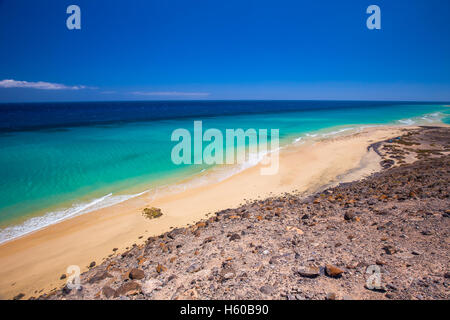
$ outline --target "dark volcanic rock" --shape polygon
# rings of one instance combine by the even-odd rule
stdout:
[[[129,278],[135,280],[139,280],[144,278],[145,276],[145,275],[144,271],[136,268],[134,268],[130,270],[129,274]]]
[[[106,271],[98,271],[93,277],[89,279],[89,283],[91,284],[105,279],[107,278],[111,278],[113,276]]]
[[[233,233],[230,237],[229,239],[230,241],[239,240],[241,239],[240,235],[236,233]]]
[[[116,293],[116,291],[109,286],[104,286],[102,289],[102,291],[103,295],[107,298],[109,298],[113,297]]]
[[[139,293],[141,290],[141,285],[134,281],[128,281],[121,285],[116,291],[114,295],[116,297],[118,297],[122,295],[131,295]]]
[[[13,300],[20,300],[26,295],[23,293],[19,293],[19,294],[13,297]]]
[[[352,212],[346,212],[344,215],[344,219],[350,221],[348,220],[353,220],[355,218],[355,214]]]

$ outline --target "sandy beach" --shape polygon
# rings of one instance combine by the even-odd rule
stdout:
[[[261,165],[257,165],[220,182],[194,188],[178,193],[161,193],[155,198],[146,194],[115,205],[72,218],[12,241],[0,245],[0,298],[9,299],[20,293],[24,293],[26,298],[38,296],[55,288],[61,287],[66,281],[59,278],[70,265],[79,265],[82,272],[87,270],[91,262],[100,263],[117,248],[116,253],[122,252],[133,245],[143,243],[148,237],[161,234],[173,228],[182,227],[196,222],[219,210],[236,207],[248,200],[260,199],[289,192],[312,192],[326,185],[358,179],[380,170],[379,157],[373,150],[368,151],[367,147],[372,143],[400,135],[402,131],[402,127],[376,127],[364,129],[360,132],[319,141],[312,141],[299,145],[293,145],[280,151],[280,169],[278,174],[270,176],[260,176]],[[149,206],[161,208],[163,217],[153,220],[148,220],[141,215],[142,209]]]

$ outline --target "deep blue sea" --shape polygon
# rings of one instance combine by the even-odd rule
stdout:
[[[281,143],[285,145],[312,136],[321,135],[325,137],[348,130],[365,126],[384,125],[450,123],[450,110],[447,103],[410,103],[337,101],[179,101],[161,102],[103,102],[0,104],[0,243],[64,219],[125,200],[147,190],[153,189],[195,176],[212,167],[207,165],[175,165],[171,160],[171,151],[176,142],[171,141],[171,133],[179,127],[193,132],[193,120],[203,120],[203,128],[232,129],[279,129]]]

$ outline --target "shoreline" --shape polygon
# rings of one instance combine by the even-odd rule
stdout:
[[[108,190],[103,193],[97,191],[90,195],[84,195],[78,200],[72,200],[55,204],[51,206],[2,223],[0,231],[0,245],[10,242],[71,218],[116,205],[145,193],[149,193],[156,197],[158,193],[169,190],[174,193],[199,186],[217,183],[260,163],[263,157],[258,154],[256,164],[247,159],[244,163],[225,168],[220,165],[198,171],[188,170],[174,174],[162,179],[143,181],[129,185],[116,192]],[[439,115],[437,125],[447,125],[441,122],[443,114],[439,111],[410,118],[397,120],[391,123],[371,124],[344,124],[323,128],[308,132],[291,133],[280,140],[279,150],[294,147],[299,144],[315,142],[354,134],[368,128],[395,128],[428,125],[436,121],[435,117]],[[202,174],[206,170],[205,175]]]
[[[290,146],[280,152],[280,170],[276,176],[259,176],[260,163],[219,182],[186,190],[175,194],[162,194],[155,200],[150,199],[149,195],[145,194],[109,207],[93,211],[62,221],[0,245],[0,298],[10,298],[19,292],[25,293],[27,297],[39,295],[61,286],[65,282],[59,279],[69,265],[79,265],[82,272],[88,270],[87,266],[93,261],[100,263],[117,248],[117,252],[122,252],[134,244],[142,244],[148,237],[161,234],[173,228],[187,226],[207,217],[212,213],[224,209],[235,208],[249,200],[256,200],[282,194],[288,192],[313,192],[326,185],[358,179],[380,170],[379,158],[374,151],[366,151],[371,143],[401,135],[402,130],[414,128],[409,126],[385,126],[368,128],[357,133],[325,139],[297,146]],[[142,208],[152,206],[161,208],[164,216],[152,221],[147,220],[141,216]],[[305,164],[299,167],[299,163]]]

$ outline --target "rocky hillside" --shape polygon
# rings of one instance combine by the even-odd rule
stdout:
[[[377,143],[371,146],[382,158],[383,171],[363,180],[333,187],[307,197],[294,194],[248,203],[237,209],[220,211],[208,219],[186,228],[175,229],[158,237],[149,238],[145,245],[132,247],[127,252],[115,253],[103,262],[81,275],[81,289],[60,288],[39,299],[287,299],[291,300],[314,299],[449,299],[450,192],[450,128],[427,127],[408,131],[402,137]]]

